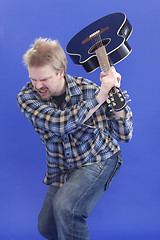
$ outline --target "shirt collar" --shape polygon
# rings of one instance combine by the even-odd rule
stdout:
[[[79,88],[76,82],[74,77],[67,74],[66,73],[65,77],[67,81],[66,80],[67,84],[67,88],[66,91],[67,95],[73,96],[77,95],[81,95],[82,93],[81,89]]]

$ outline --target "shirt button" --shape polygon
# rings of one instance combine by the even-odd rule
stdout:
[[[71,153],[70,152],[66,152],[65,155],[67,159],[70,157]]]
[[[71,169],[73,168],[73,164],[69,164],[68,168]]]
[[[64,139],[64,142],[68,142],[68,136],[66,134],[63,139]]]

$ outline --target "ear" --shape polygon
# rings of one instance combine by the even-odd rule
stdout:
[[[58,74],[60,78],[63,78],[64,76],[64,70],[61,70]]]

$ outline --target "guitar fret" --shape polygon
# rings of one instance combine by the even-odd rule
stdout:
[[[100,66],[101,70],[106,73],[109,69],[110,68],[110,64],[108,59],[107,54],[105,47],[106,46],[102,46],[100,47],[95,51],[96,53],[97,58]]]

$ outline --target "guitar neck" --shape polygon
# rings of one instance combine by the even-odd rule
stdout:
[[[107,102],[108,102],[109,106],[111,106],[113,110],[117,111],[121,111],[126,105],[126,101],[124,96],[120,89],[120,88],[114,86],[114,87],[111,88],[109,92],[109,98]],[[110,67],[110,65],[106,50],[105,46],[103,45],[99,47],[97,47],[97,49],[95,51],[100,67],[103,72],[106,73],[109,71]]]
[[[101,70],[105,73],[107,73],[110,68],[110,64],[108,58],[105,46],[101,45],[103,46],[100,46],[97,50],[96,48],[96,52],[95,50],[96,54]]]

